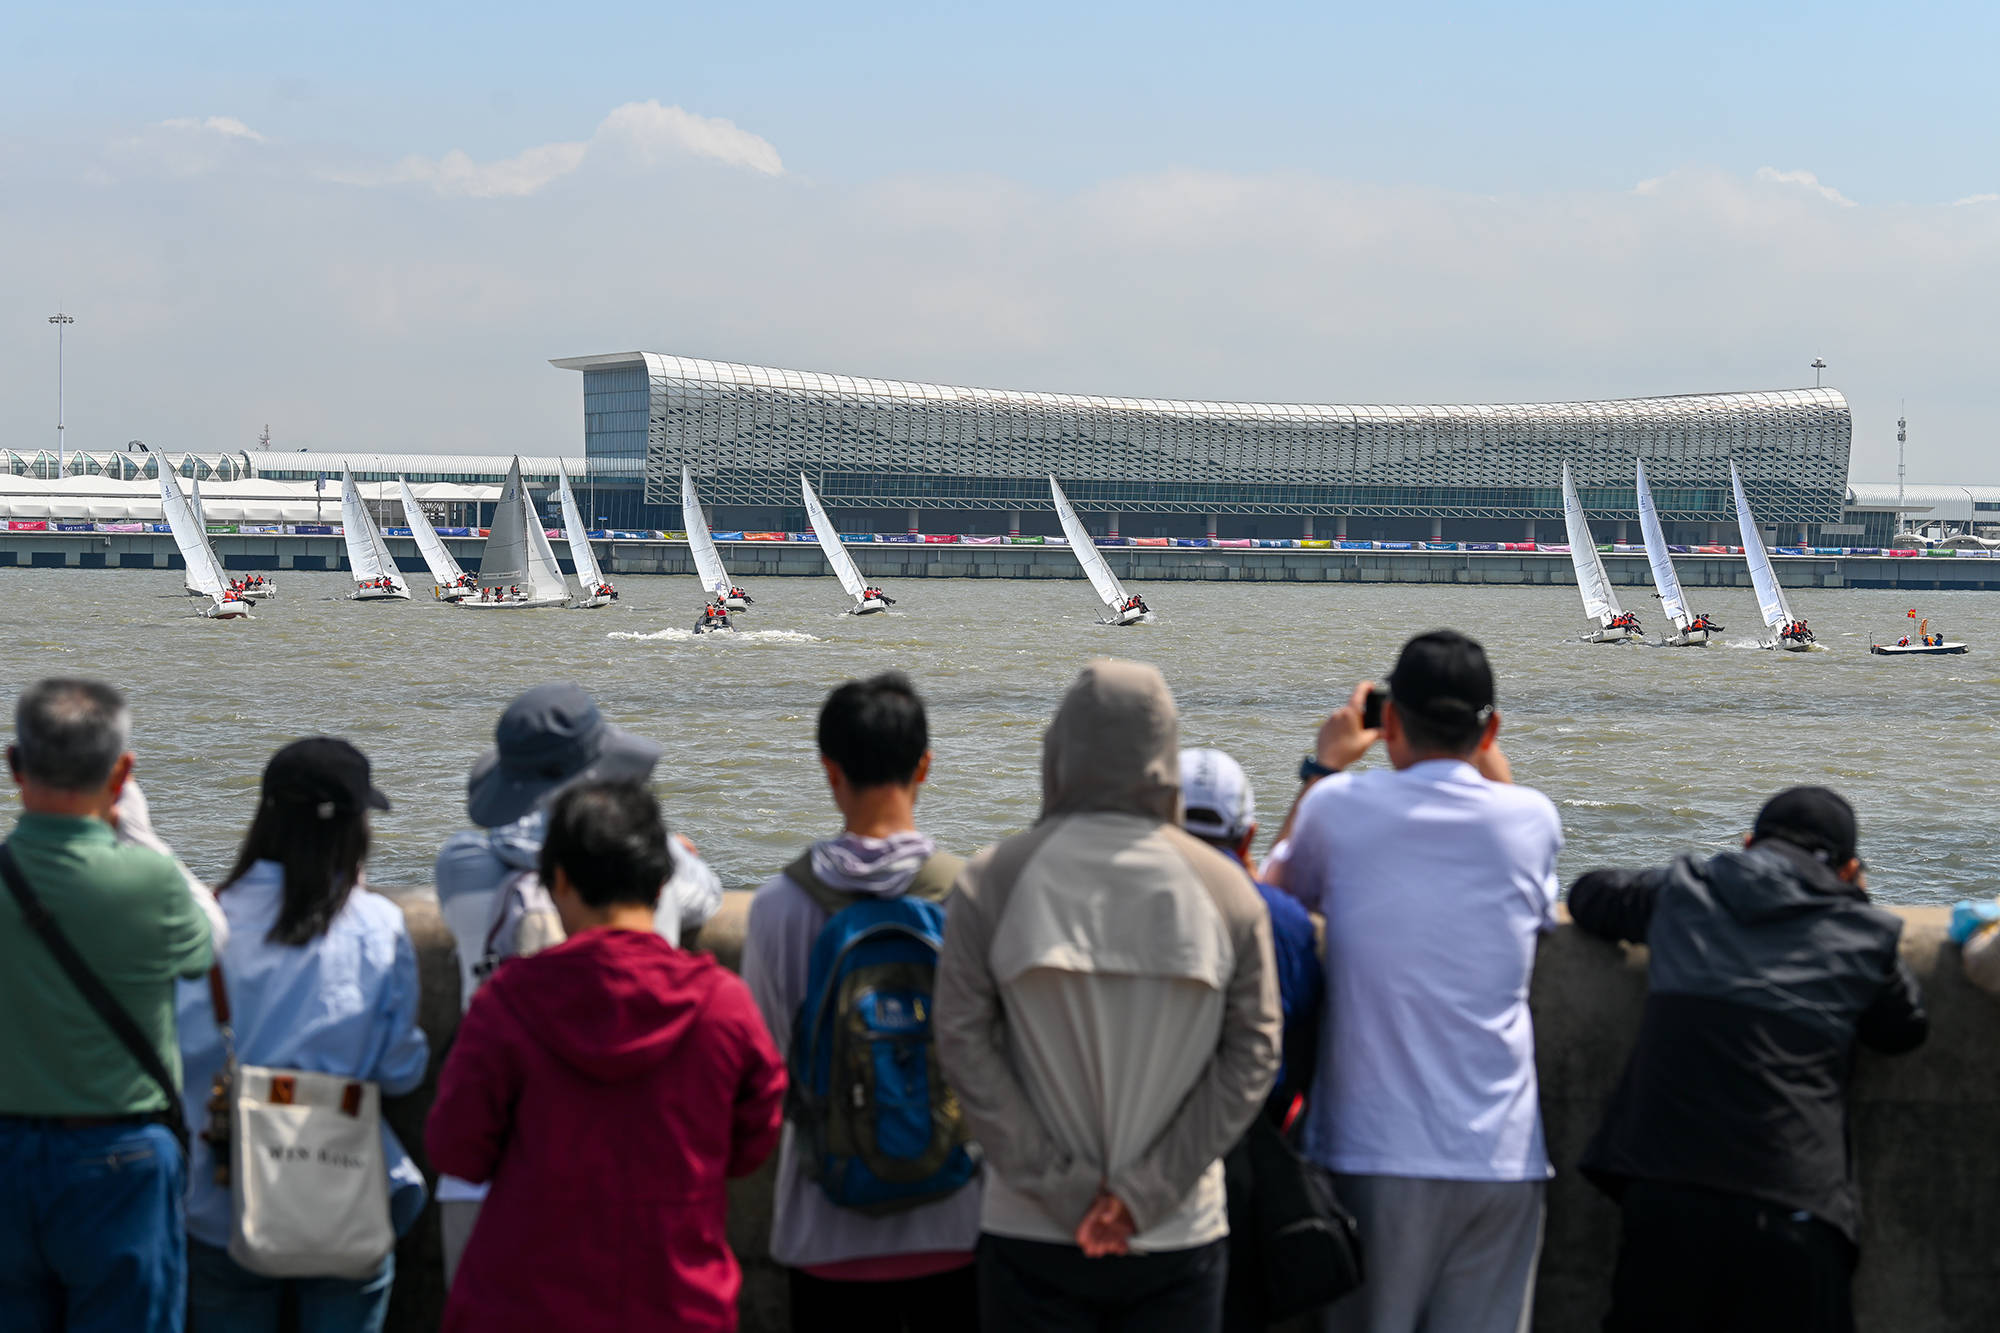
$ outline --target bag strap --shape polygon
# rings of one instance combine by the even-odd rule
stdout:
[[[66,976],[166,1098],[167,1104],[159,1119],[173,1132],[185,1155],[188,1148],[188,1134],[181,1108],[180,1093],[158,1050],[77,950],[23,876],[9,845],[0,842],[0,873],[27,923],[42,940]]]
[[[923,862],[904,891],[906,896],[940,903],[948,896],[965,861],[949,852],[936,851]],[[784,868],[783,874],[802,889],[814,902],[829,913],[838,913],[862,896],[827,885],[814,873],[809,849]]]

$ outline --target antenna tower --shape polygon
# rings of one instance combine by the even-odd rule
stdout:
[[[266,452],[270,449],[272,439],[268,423],[266,423],[258,438],[258,448]]]
[[[1905,483],[1905,445],[1907,437],[1907,423],[1905,415],[1899,414],[1897,435],[1898,449],[1898,469],[1897,522],[1900,528],[1906,524],[1903,511]]]

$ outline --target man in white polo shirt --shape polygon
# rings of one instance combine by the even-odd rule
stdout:
[[[1266,874],[1325,919],[1327,1009],[1304,1149],[1338,1176],[1341,1196],[1360,1221],[1369,1267],[1366,1285],[1330,1309],[1328,1333],[1515,1333],[1529,1326],[1549,1164],[1541,1125],[1528,990],[1538,935],[1555,924],[1560,820],[1541,793],[1513,785],[1500,749],[1492,672],[1480,644],[1451,630],[1413,638],[1401,652],[1376,729],[1365,726],[1369,684],[1329,717],[1301,771],[1304,789]],[[1347,774],[1379,737],[1392,768]]]

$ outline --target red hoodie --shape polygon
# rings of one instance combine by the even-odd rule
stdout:
[[[726,1180],[755,1170],[778,1141],[785,1079],[783,1068],[746,985],[706,956],[683,952],[650,932],[591,929],[543,953],[508,961],[475,997],[445,1063],[425,1133],[433,1169],[492,1186],[456,1275],[443,1323],[445,1333],[566,1330],[735,1330],[740,1271],[725,1239]]]

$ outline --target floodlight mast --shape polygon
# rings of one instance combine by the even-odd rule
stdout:
[[[75,322],[74,318],[60,311],[49,317],[47,321],[58,328],[58,446],[57,451],[58,479],[64,474],[66,462],[64,443],[64,333],[67,326]]]

